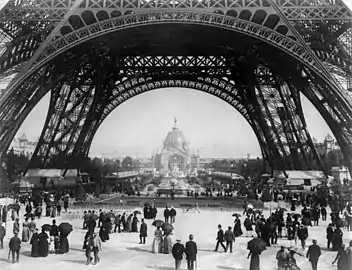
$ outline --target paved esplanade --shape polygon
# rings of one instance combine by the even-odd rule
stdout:
[[[252,127],[260,143],[263,155],[274,169],[312,169],[311,160],[315,160],[318,169],[322,166],[306,126],[300,100],[299,93],[303,93],[319,111],[331,129],[341,148],[347,164],[352,172],[352,105],[346,89],[351,86],[347,78],[351,78],[351,12],[340,0],[193,0],[86,0],[14,1],[10,0],[0,13],[3,48],[0,64],[0,72],[4,79],[11,74],[18,74],[0,99],[0,144],[1,154],[6,152],[16,132],[31,110],[47,92],[52,92],[48,115],[30,166],[35,168],[62,167],[76,167],[87,154],[96,131],[107,116],[120,104],[140,93],[162,87],[186,87],[209,93],[227,102],[240,112]]]

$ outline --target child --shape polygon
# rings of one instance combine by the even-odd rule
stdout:
[[[58,254],[60,250],[60,238],[57,236],[55,236],[54,241],[54,245],[55,253]]]
[[[55,251],[54,240],[54,236],[50,236],[49,252],[50,253],[54,253]]]

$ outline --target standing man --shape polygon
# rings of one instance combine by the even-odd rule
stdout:
[[[172,254],[175,260],[175,270],[180,270],[181,263],[183,258],[183,253],[185,252],[185,248],[183,244],[180,243],[181,241],[179,237],[177,237],[176,242],[173,246],[172,250]]]
[[[102,250],[102,242],[98,234],[94,232],[93,235],[93,247],[94,261],[94,265],[95,265],[100,262],[99,252]]]
[[[224,236],[226,243],[226,251],[230,249],[230,253],[234,252],[232,250],[234,240],[235,242],[235,238],[234,234],[231,229],[232,229],[231,226],[229,226],[227,231],[225,232],[225,236]]]
[[[14,236],[10,239],[9,246],[9,248],[12,254],[12,263],[19,262],[19,254],[21,247],[21,241],[19,237],[18,236],[18,232],[15,232]]]
[[[3,241],[6,234],[6,230],[1,221],[0,219],[0,249],[3,249]]]
[[[319,258],[321,254],[321,250],[319,246],[317,244],[317,240],[315,239],[313,239],[312,243],[314,244],[310,246],[309,247],[308,251],[306,255],[306,256],[309,260],[311,262],[312,268],[313,270],[317,270],[317,266]]]
[[[219,243],[223,248],[226,253],[226,248],[223,243],[224,241],[224,233],[222,229],[222,227],[219,223],[218,228],[217,236],[216,240],[217,240],[216,246],[214,251],[216,252],[218,251]]]
[[[188,270],[195,270],[195,266],[197,251],[197,246],[193,239],[194,238],[192,234],[189,235],[189,240],[186,244],[185,248],[185,252],[187,261],[187,264]]]
[[[173,224],[175,221],[176,214],[176,210],[172,207],[171,206],[170,213],[170,224]]]
[[[330,249],[330,244],[332,244],[334,236],[334,230],[331,223],[330,223],[327,228],[326,230],[327,238],[327,248]]]
[[[147,232],[148,228],[147,230],[147,225],[144,221],[144,218],[142,218],[141,221],[142,222],[140,226],[140,243],[138,244],[145,244],[146,242]]]
[[[170,211],[166,205],[166,209],[165,207],[164,213],[165,223],[168,223],[169,222],[170,212]]]
[[[119,214],[115,216],[114,224],[115,224],[114,228],[114,232],[115,234],[118,228],[118,233],[121,233],[121,226],[120,228],[121,223],[120,225],[121,219],[121,214]]]

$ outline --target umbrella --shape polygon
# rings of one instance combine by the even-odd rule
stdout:
[[[165,222],[161,220],[155,220],[154,222],[153,220],[152,226],[159,227],[161,227]]]
[[[241,217],[241,214],[237,213],[235,213],[231,216],[236,217],[234,216],[238,217]]]
[[[261,254],[262,251],[266,250],[266,242],[264,241],[260,238],[254,238],[248,242],[247,245],[247,249],[251,251],[252,253],[256,253]]]
[[[99,219],[98,215],[94,214],[92,216],[94,220],[98,220]]]
[[[64,222],[65,223],[61,223],[58,228],[59,228],[60,233],[63,235],[69,235],[71,231],[72,233],[73,229],[73,228],[71,224]]]
[[[140,215],[142,213],[138,210],[135,210],[133,213],[137,215]]]
[[[47,224],[43,224],[45,225],[42,225],[42,230],[47,231],[51,231],[51,225]]]
[[[297,219],[301,217],[301,214],[294,214],[291,216],[295,219]]]
[[[168,223],[164,223],[162,226],[162,230],[166,233],[171,233],[173,230],[174,229],[172,225]]]
[[[290,247],[289,250],[290,251],[291,251],[301,256],[304,256],[304,251],[300,248],[296,246],[292,246],[294,247]]]
[[[253,209],[255,207],[251,204],[248,204],[247,207],[249,209]]]

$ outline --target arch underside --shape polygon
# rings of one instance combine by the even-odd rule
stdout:
[[[6,151],[19,127],[32,109],[47,92],[51,91],[51,99],[47,118],[30,166],[36,168],[58,168],[79,167],[79,162],[87,155],[96,131],[107,116],[123,102],[139,94],[155,89],[170,87],[183,87],[206,92],[224,100],[240,112],[255,132],[263,153],[273,169],[322,169],[319,159],[306,126],[300,100],[299,93],[304,93],[319,111],[333,132],[343,152],[347,164],[351,170],[352,156],[351,112],[349,107],[329,89],[327,83],[296,59],[279,49],[246,35],[230,33],[222,29],[212,30],[201,26],[182,26],[181,30],[168,25],[153,26],[153,30],[147,27],[140,27],[137,35],[132,33],[133,29],[129,29],[113,34],[101,36],[71,48],[53,59],[35,72],[7,98],[4,109],[0,110],[0,147]],[[62,155],[66,163],[62,163]]]

